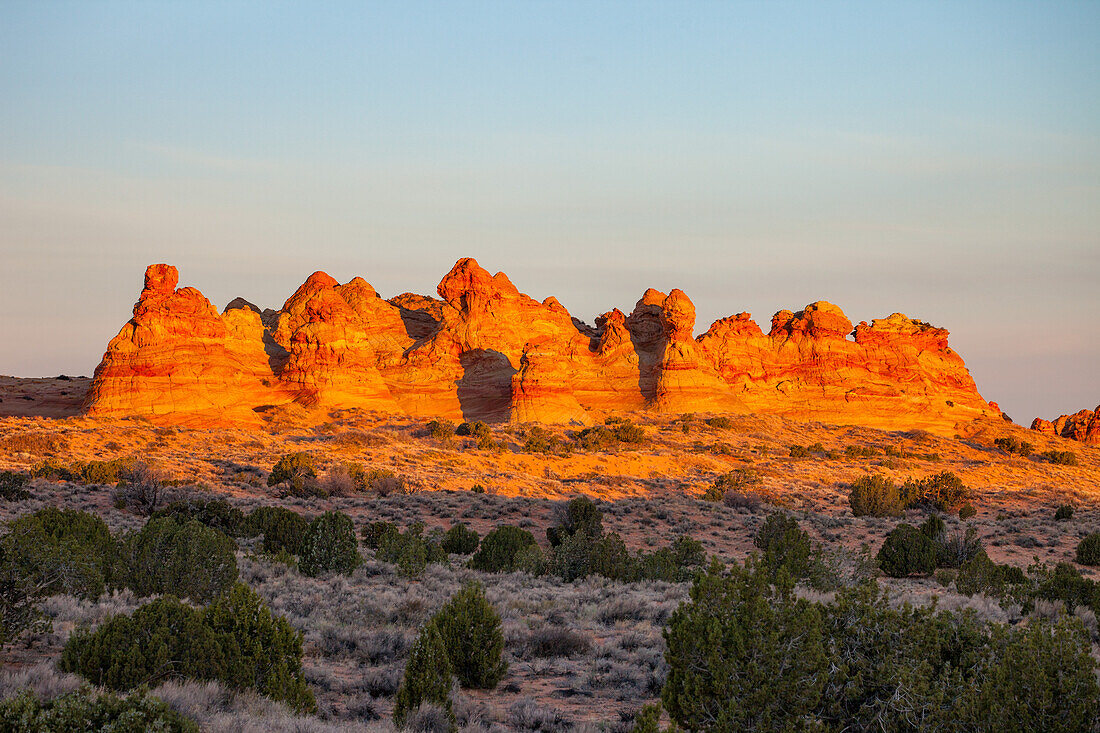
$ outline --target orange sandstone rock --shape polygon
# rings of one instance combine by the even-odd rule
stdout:
[[[194,288],[176,289],[178,273],[168,265],[151,265],[133,318],[110,344],[90,389],[86,409],[93,414],[143,414],[177,422],[215,413],[224,420],[259,419],[255,410],[292,401],[309,408],[340,409],[353,407],[414,415],[501,421],[587,423],[593,411],[650,409],[666,412],[715,411],[772,413],[796,418],[893,428],[919,427],[953,434],[956,423],[997,412],[981,398],[960,357],[947,347],[947,331],[897,314],[854,327],[839,307],[820,300],[799,311],[776,312],[766,335],[746,312],[716,321],[704,335],[694,337],[695,307],[684,292],[647,289],[628,316],[616,308],[600,316],[593,327],[574,318],[553,295],[540,302],[521,293],[503,273],[492,275],[470,258],[459,260],[436,288],[440,299],[407,293],[385,300],[361,277],[342,285],[321,271],[310,276],[277,312],[237,299],[220,315]],[[1070,431],[1090,434],[1088,426]]]
[[[1074,440],[1088,444],[1100,445],[1100,405],[1093,411],[1084,409],[1070,415],[1061,415],[1053,421],[1048,421],[1037,417],[1031,424],[1031,429],[1042,433]]]

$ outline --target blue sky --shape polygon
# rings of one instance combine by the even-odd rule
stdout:
[[[146,263],[168,261],[220,307],[237,295],[276,308],[311,271],[322,268],[342,281],[361,274],[384,294],[430,292],[458,257],[473,256],[538,299],[552,294],[585,321],[614,306],[628,310],[646,287],[683,288],[697,304],[700,333],[716,318],[747,309],[765,326],[773,312],[825,298],[840,305],[855,323],[899,311],[947,327],[987,399],[997,400],[1019,423],[1097,405],[1100,387],[1100,3],[556,2],[386,3],[8,2],[0,4],[0,330],[0,374],[90,373],[135,301]]]

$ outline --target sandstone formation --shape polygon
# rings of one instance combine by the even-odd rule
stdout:
[[[1052,421],[1048,421],[1041,418],[1035,418],[1031,425],[1031,429],[1049,435],[1066,438],[1094,445],[1100,445],[1100,405],[1093,412],[1085,409],[1070,415],[1062,415]]]
[[[176,288],[178,275],[171,265],[151,265],[133,317],[112,341],[95,375],[85,409],[95,415],[143,415],[167,422],[257,422],[271,407],[291,403],[317,411],[353,408],[456,419],[587,424],[612,411],[771,413],[801,419],[902,429],[917,427],[952,434],[957,423],[1000,413],[981,398],[961,358],[947,346],[947,331],[898,314],[854,327],[839,307],[821,300],[798,311],[776,312],[766,335],[746,312],[718,320],[696,338],[694,305],[684,292],[647,289],[628,316],[616,308],[597,317],[594,327],[575,318],[552,296],[540,302],[520,292],[504,273],[490,274],[471,259],[461,259],[438,284],[438,298],[407,293],[385,300],[361,277],[342,285],[322,271],[312,274],[278,311],[264,310],[238,297],[220,314],[195,288]]]

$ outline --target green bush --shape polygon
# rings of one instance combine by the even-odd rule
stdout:
[[[880,475],[859,476],[850,486],[849,503],[854,516],[876,516],[881,517],[902,515],[904,507],[898,488],[888,477]]]
[[[313,694],[306,684],[302,667],[302,634],[295,630],[284,617],[274,615],[257,593],[239,582],[227,593],[218,598],[203,610],[202,617],[205,626],[214,632],[224,653],[223,667],[218,679],[235,688],[251,688],[272,699],[285,702],[296,710],[311,712],[317,709]]]
[[[1060,451],[1052,450],[1039,454],[1040,458],[1050,463],[1059,465],[1074,466],[1078,465],[1077,457],[1075,453],[1068,451]]]
[[[397,728],[404,728],[410,713],[415,713],[422,703],[431,703],[445,710],[449,719],[449,731],[457,731],[457,725],[450,696],[450,690],[454,674],[443,638],[434,621],[429,621],[422,630],[411,650],[400,686],[395,697],[393,719]]]
[[[1011,454],[1016,454],[1026,457],[1032,454],[1034,446],[1027,442],[1021,441],[1014,437],[1009,436],[994,439],[994,445]]]
[[[175,712],[165,703],[140,691],[123,698],[111,693],[98,693],[88,687],[44,701],[39,701],[31,690],[27,690],[0,703],[0,731],[33,731],[37,733],[68,733],[72,731],[104,731],[110,733],[143,733],[148,730],[163,733],[198,733],[199,727],[192,721]]]
[[[703,495],[703,500],[716,502],[724,501],[733,494],[746,496],[751,492],[756,491],[762,484],[762,479],[754,469],[748,468],[739,468],[717,477]]]
[[[7,501],[18,501],[32,498],[32,494],[25,487],[29,480],[27,475],[11,471],[0,471],[0,499]]]
[[[133,464],[133,459],[114,459],[107,461],[89,461],[80,468],[81,482],[87,485],[101,485],[116,484],[125,478],[127,472]]]
[[[205,602],[228,589],[238,578],[234,541],[223,533],[195,521],[180,523],[168,517],[149,520],[141,530],[127,535],[120,544],[118,564],[112,578],[113,585],[130,587],[138,596],[169,593],[197,602]]]
[[[789,448],[789,457],[798,459],[802,458],[806,458],[810,456],[810,451],[805,446],[797,445],[791,445]]]
[[[471,568],[487,572],[511,572],[519,568],[519,560],[524,550],[532,546],[537,546],[537,542],[531,533],[518,527],[507,525],[502,525],[489,532],[481,541],[480,547],[469,562]]]
[[[1058,564],[1052,569],[1044,565],[1033,568],[1036,586],[1033,595],[1037,598],[1053,601],[1062,601],[1070,612],[1080,606],[1090,609],[1100,616],[1100,583],[1083,577],[1078,569],[1071,564],[1063,562]]]
[[[1070,505],[1060,505],[1056,510],[1053,518],[1057,521],[1066,521],[1071,520],[1074,514],[1074,507]]]
[[[585,531],[579,531],[566,537],[562,543],[554,549],[548,561],[548,570],[566,582],[596,574],[612,579],[627,582],[636,579],[637,566],[618,534],[613,533],[594,536]]]
[[[958,515],[960,520],[966,521],[976,516],[976,510],[971,503],[965,503],[959,510]]]
[[[578,449],[588,451],[609,451],[618,447],[619,441],[612,430],[604,426],[598,425],[585,428],[574,434],[573,439]]]
[[[467,585],[448,602],[432,619],[441,636],[454,673],[463,687],[479,689],[494,689],[507,671],[507,664],[502,658],[504,643],[500,616],[485,597],[483,588],[480,583],[473,582]]]
[[[542,426],[534,425],[526,430],[524,446],[524,451],[529,453],[560,454],[567,452],[564,442],[553,433]]]
[[[689,600],[674,612],[664,632],[669,670],[661,700],[673,721],[690,731],[740,731],[793,729],[811,714],[820,699],[827,669],[820,611],[808,602],[794,597],[790,584],[777,589],[768,583],[768,574],[750,563],[745,569],[734,565],[726,575],[716,563],[694,580]]]
[[[761,563],[774,582],[781,569],[785,569],[792,579],[796,580],[804,577],[809,573],[812,547],[808,534],[800,528],[796,519],[782,512],[774,512],[766,518],[764,523],[754,538],[754,545],[762,551]]]
[[[1075,561],[1079,564],[1090,566],[1095,566],[1100,565],[1100,532],[1095,532],[1086,536],[1076,547]]]
[[[969,495],[969,490],[955,474],[949,471],[943,472],[917,480],[909,478],[900,489],[902,500],[907,508],[926,507],[944,511],[955,509],[964,503]]]
[[[379,560],[396,564],[403,575],[414,577],[420,574],[429,563],[445,563],[448,559],[447,552],[442,548],[443,536],[436,532],[430,533],[427,538],[423,536],[424,524],[415,523],[406,528],[404,533],[397,532],[395,527],[392,532],[382,534],[376,554]]]
[[[309,525],[302,539],[299,557],[299,571],[306,576],[315,577],[323,573],[333,571],[344,574],[349,574],[362,563],[362,557],[359,553],[352,520],[345,514],[335,511],[328,511],[313,520]]]
[[[661,698],[674,724],[691,731],[899,730],[1001,731],[1006,730],[1091,731],[1100,708],[1100,690],[1087,636],[1073,618],[1050,624],[1037,620],[1020,627],[981,622],[974,613],[953,614],[929,608],[892,608],[885,593],[874,582],[841,590],[832,604],[811,603],[795,597],[788,582],[776,587],[768,583],[766,571],[750,563],[725,573],[716,564],[695,579],[688,601],[674,613],[665,632],[669,672]],[[652,714],[648,730],[653,731],[658,716]]]
[[[680,536],[667,547],[661,548],[650,554],[644,554],[638,559],[639,573],[642,578],[672,582],[681,582],[689,580],[706,565],[706,554],[702,543],[687,536]]]
[[[576,497],[564,505],[557,504],[554,511],[557,523],[546,530],[547,539],[551,546],[556,546],[560,544],[568,537],[578,532],[584,532],[591,537],[598,537],[603,533],[602,522],[602,513],[597,504],[587,497]]]
[[[710,418],[705,421],[708,426],[718,429],[727,430],[733,428],[733,422],[729,417],[723,416],[717,416],[719,417]]]
[[[304,497],[320,495],[320,489],[317,482],[317,473],[313,457],[309,453],[301,452],[283,455],[275,465],[267,479],[267,486],[285,486],[290,495]]]
[[[455,425],[449,421],[442,419],[437,419],[427,422],[426,429],[430,437],[440,440],[449,440],[453,438],[456,432]]]
[[[239,534],[244,520],[243,512],[223,499],[208,499],[194,498],[192,499],[172,502],[166,507],[153,513],[151,518],[170,517],[181,523],[193,520],[231,536]]]
[[[1013,566],[994,563],[983,550],[978,552],[960,566],[955,578],[956,590],[966,595],[981,594],[994,597],[1004,597],[1011,586],[1025,583],[1027,579],[1022,570]]]
[[[395,524],[385,521],[376,521],[366,524],[361,531],[361,536],[364,543],[367,547],[373,550],[378,550],[382,545],[386,538],[401,534],[399,530]]]
[[[444,537],[441,546],[444,551],[451,554],[469,555],[475,552],[481,539],[476,531],[469,529],[464,523],[458,523],[449,528]]]
[[[884,573],[890,577],[901,578],[917,575],[930,575],[936,570],[936,547],[932,539],[911,525],[903,523],[894,528],[887,536],[877,555],[877,563]]]
[[[116,547],[107,526],[98,516],[82,511],[48,507],[20,517],[8,524],[9,532],[0,541],[3,546],[5,563],[12,563],[11,572],[24,574],[27,579],[47,594],[67,593],[84,598],[96,599],[105,588]]]
[[[472,423],[466,422],[461,423],[455,431],[455,435],[472,437],[478,439],[491,438],[492,434],[491,428],[484,421],[476,421]]]
[[[275,555],[285,552],[294,555],[300,554],[302,541],[309,526],[309,521],[299,514],[283,507],[271,506],[263,506],[252,510],[241,525],[241,533],[247,536],[262,535],[261,547],[263,552]]]
[[[301,666],[302,638],[283,617],[275,617],[254,591],[238,583],[230,591],[204,608],[193,608],[168,595],[137,608],[131,616],[120,615],[110,618],[93,631],[77,628],[63,648],[59,666],[62,671],[78,673],[95,684],[122,691],[172,678],[218,680],[238,689],[250,688],[302,711],[315,711],[314,697],[306,685]]]

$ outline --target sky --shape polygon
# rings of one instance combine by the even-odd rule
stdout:
[[[646,287],[683,289],[697,305],[699,334],[716,318],[747,310],[767,329],[772,313],[824,299],[838,304],[854,323],[901,312],[946,328],[982,392],[1019,423],[1097,406],[1100,390],[1100,2],[376,2],[76,2],[3,0],[0,14],[0,375],[89,374],[129,316],[147,264],[168,261],[220,308],[236,296],[276,309],[312,271],[322,269],[342,281],[361,275],[386,296],[408,291],[430,294],[457,259],[470,255],[538,300],[551,294],[586,322],[615,306],[628,312]]]

